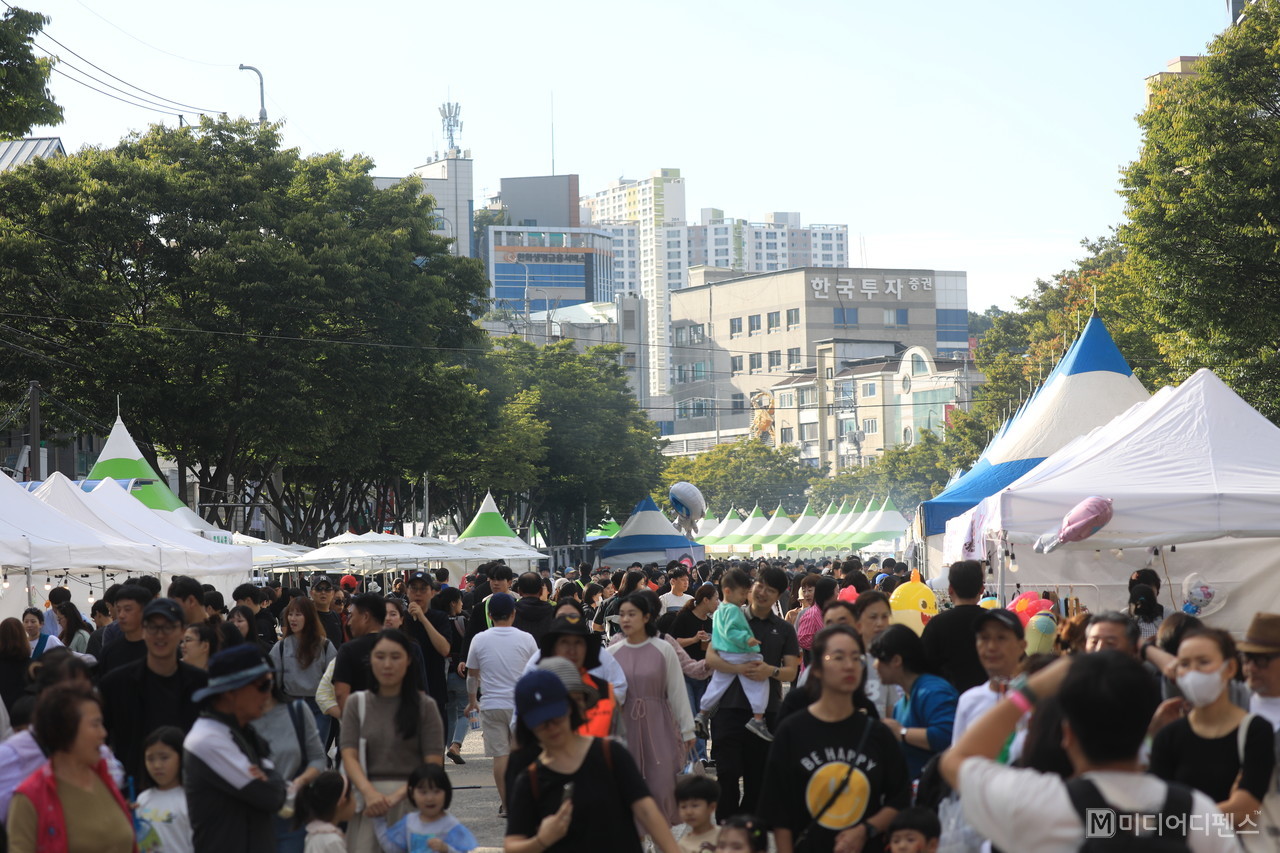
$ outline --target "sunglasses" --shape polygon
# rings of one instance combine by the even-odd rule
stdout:
[[[1243,661],[1259,666],[1267,666],[1273,661],[1280,657],[1280,653],[1254,653],[1246,652],[1240,654]]]

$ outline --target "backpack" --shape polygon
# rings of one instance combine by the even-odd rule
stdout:
[[[1067,781],[1066,786],[1072,803],[1083,822],[1085,831],[1080,853],[1188,853],[1191,849],[1187,839],[1189,818],[1192,814],[1192,791],[1188,786],[1168,782],[1166,798],[1158,814],[1121,813],[1108,804],[1092,780],[1081,777]]]

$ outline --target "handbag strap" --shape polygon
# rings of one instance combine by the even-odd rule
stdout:
[[[855,768],[856,757],[850,764],[842,780],[824,804],[796,839],[794,846],[797,850],[813,829],[832,807],[848,787]],[[863,751],[871,730],[876,722],[864,715],[864,726],[855,751],[857,757],[863,755]]]

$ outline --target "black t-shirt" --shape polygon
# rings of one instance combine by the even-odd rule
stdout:
[[[443,708],[447,703],[446,656],[439,653],[432,644],[425,628],[419,621],[407,616],[404,627],[405,633],[416,642],[421,651],[426,672],[426,692]],[[452,640],[453,630],[449,619],[443,612],[427,608],[423,613],[435,629],[447,640]]]
[[[1241,772],[1238,738],[1238,729],[1222,737],[1206,739],[1194,733],[1188,719],[1182,718],[1162,728],[1155,736],[1152,743],[1149,772],[1164,780],[1183,783],[1202,792],[1216,802],[1227,801],[1237,777]],[[1240,786],[1260,801],[1266,796],[1275,762],[1275,735],[1269,721],[1257,715],[1249,725],[1244,753],[1245,759]]]
[[[338,650],[332,680],[333,684],[344,683],[350,686],[350,692],[372,689],[375,684],[370,667],[370,655],[378,640],[378,634],[374,632],[352,640],[346,643]],[[425,685],[427,677],[422,652],[417,643],[410,643],[410,650],[419,674],[419,683]]]
[[[884,724],[857,713],[837,723],[824,722],[805,709],[780,722],[770,750],[757,810],[758,816],[770,827],[791,829],[794,841],[808,826],[849,774],[850,781],[796,851],[830,851],[839,832],[852,827],[886,807],[901,809],[911,805],[911,782],[906,761],[894,735]],[[872,726],[863,742],[864,727]]]
[[[268,609],[261,609],[255,616],[255,627],[261,643],[268,649],[278,641],[278,624],[274,615]]]
[[[130,641],[123,636],[106,646],[98,658],[98,666],[96,672],[99,678],[109,672],[121,666],[146,657],[147,651],[145,640]]]
[[[0,700],[8,711],[12,712],[14,703],[23,695],[27,681],[26,675],[28,667],[31,662],[27,656],[13,659],[0,659]]]
[[[335,649],[339,648],[343,645],[344,639],[341,618],[337,612],[331,610],[329,611],[316,611],[329,641],[333,644]]]
[[[528,769],[521,771],[509,798],[510,806],[506,834],[531,838],[536,834],[542,820],[560,808],[565,782],[574,782],[572,820],[567,835],[546,849],[558,853],[595,853],[603,848],[620,853],[640,853],[642,846],[636,832],[632,805],[650,794],[633,758],[625,747],[615,741],[609,742],[607,758],[603,739],[595,738],[579,768],[573,775],[562,774],[541,765],[536,766],[538,797],[534,798]]]
[[[937,672],[954,686],[959,693],[985,682],[989,678],[977,654],[975,624],[977,620],[985,611],[978,605],[963,604],[942,612],[931,618],[924,628],[921,637],[927,658]]]
[[[794,626],[772,612],[766,618],[760,619],[753,616],[749,608],[746,612],[748,624],[760,645],[754,649],[762,655],[765,663],[771,666],[781,666],[785,656],[799,657],[800,651]],[[750,710],[750,703],[743,692],[738,679],[734,678],[727,689],[718,708]],[[773,714],[778,710],[781,697],[781,683],[772,677],[769,682],[769,700],[766,713]]]
[[[685,608],[676,613],[668,631],[670,635],[678,639],[685,639],[696,636],[699,631],[704,631],[710,634],[712,630],[712,618],[700,619],[695,615],[693,608]],[[700,641],[683,647],[688,655],[695,660],[703,660],[707,654]]]

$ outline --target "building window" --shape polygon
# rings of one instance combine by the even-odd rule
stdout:
[[[743,370],[743,366],[744,360],[742,356],[731,356],[731,371],[734,373],[741,373]]]
[[[864,434],[869,435],[878,434],[878,419],[874,418],[870,418],[862,420],[862,430]]]
[[[833,308],[833,324],[839,326],[856,326],[858,323],[858,308]]]
[[[804,408],[816,405],[816,388],[802,388],[797,390],[797,399],[799,407]]]
[[[803,423],[799,425],[799,434],[802,442],[813,441],[817,440],[818,436],[818,423]]]
[[[690,410],[689,401],[681,401],[676,404],[676,419],[688,419]]]
[[[687,374],[686,365],[682,364],[676,366],[676,376],[675,381],[678,383],[683,383],[687,381]]]
[[[781,427],[779,431],[779,440],[781,444],[786,445],[794,444],[794,428],[790,427]]]
[[[781,326],[781,312],[776,311],[767,313],[767,328],[770,333],[780,330]]]
[[[735,412],[741,412],[745,410],[745,395],[741,393],[735,393],[731,395],[731,409]]]
[[[727,237],[720,237],[714,239],[714,246],[729,246],[729,241]]]
[[[902,308],[896,309],[884,309],[884,325],[886,328],[895,327],[904,327],[908,325],[908,309]]]
[[[750,335],[755,335],[761,333],[761,315],[757,314],[748,316],[748,327]]]
[[[794,392],[781,392],[778,397],[778,404],[780,408],[793,408],[795,404],[795,397]]]
[[[758,373],[762,368],[762,363],[763,361],[761,353],[751,353],[749,357],[750,373]]]
[[[691,367],[690,381],[698,382],[706,380],[707,370],[706,362],[695,362]]]
[[[768,352],[768,367],[771,370],[781,367],[782,359],[782,354],[780,350],[773,350]]]
[[[695,398],[692,402],[692,417],[697,418],[701,418],[707,416],[707,401],[703,398]]]
[[[861,387],[861,395],[865,398],[869,398],[877,396],[877,382],[864,382]]]
[[[787,350],[787,361],[789,366],[798,365],[801,361],[801,351],[799,347],[794,347]]]
[[[786,316],[787,329],[792,329],[798,327],[800,323],[800,309],[798,308],[787,309]]]
[[[742,335],[742,317],[736,317],[729,320],[730,337],[733,338],[738,337]]]
[[[927,374],[928,370],[926,361],[922,355],[918,353],[913,353],[911,357],[911,366],[913,375]]]
[[[685,345],[688,341],[688,328],[683,326],[677,326],[674,330],[674,343],[677,345]]]

